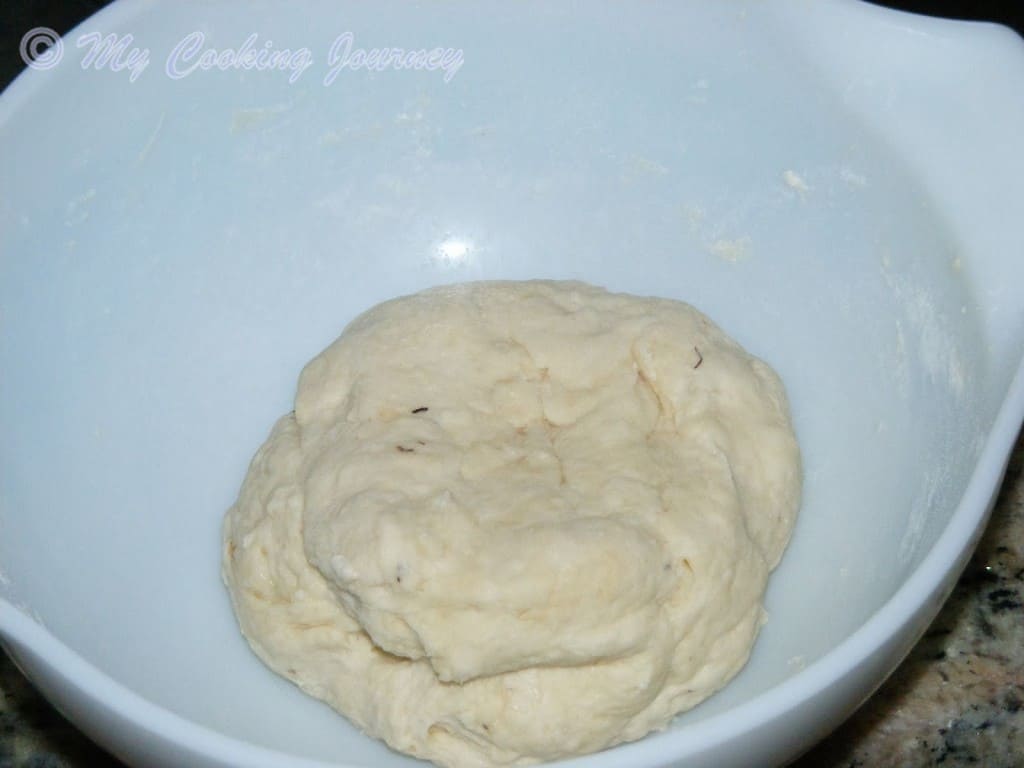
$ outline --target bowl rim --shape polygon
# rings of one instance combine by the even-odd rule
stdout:
[[[808,702],[869,660],[934,597],[952,572],[960,572],[983,529],[1024,418],[1024,359],[1020,360],[961,499],[935,544],[894,594],[842,642],[803,669],[746,702],[676,731],[665,731],[600,752],[552,763],[571,768],[638,768],[649,764],[652,750],[657,748],[663,759],[681,756],[682,752],[695,754],[736,738],[740,733],[759,728]],[[357,768],[357,764],[300,757],[269,747],[259,746],[195,722],[143,697],[92,664],[55,636],[32,614],[0,596],[0,639],[16,652],[21,646],[41,660],[57,677],[112,715],[167,742],[197,754],[225,762],[254,766],[289,765],[298,768]],[[1005,35],[1005,29],[992,23],[933,18],[878,6],[859,0],[818,0],[829,14],[856,12],[873,24],[899,23],[904,28],[940,29],[951,37]],[[0,127],[45,81],[27,68],[0,95]],[[101,21],[112,26],[152,7],[148,0],[116,0],[64,35],[69,39],[86,25]]]

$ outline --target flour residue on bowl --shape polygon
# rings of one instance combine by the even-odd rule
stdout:
[[[274,121],[293,108],[291,103],[280,103],[268,106],[249,108],[235,110],[232,114],[232,121],[230,127],[230,133],[234,135],[248,132],[264,126]]]
[[[940,499],[943,488],[949,485],[945,470],[940,466],[926,469],[920,481],[920,486],[915,494],[897,551],[897,561],[902,564],[911,560],[917,551],[933,512]]]
[[[809,192],[811,188],[807,183],[805,179],[795,171],[791,169],[787,169],[782,174],[782,179],[786,186],[790,189],[803,194]]]
[[[162,110],[159,117],[156,125],[137,155],[135,163],[138,166],[143,164],[148,157],[156,143],[163,129],[166,117],[166,110]]]
[[[719,238],[709,243],[706,247],[709,253],[727,262],[737,262],[747,257],[750,252],[752,242],[750,236],[742,236],[734,239]]]
[[[67,204],[66,211],[65,226],[70,227],[84,222],[89,218],[92,201],[96,198],[97,192],[96,188],[90,187],[82,193],[74,198]]]
[[[904,397],[909,396],[910,361],[908,357],[911,341],[916,352],[916,360],[933,382],[944,385],[958,398],[963,397],[966,387],[967,373],[955,335],[949,332],[949,319],[936,308],[934,296],[927,288],[894,271],[889,254],[883,254],[881,261],[881,274],[897,305],[903,309],[903,319],[894,321],[894,349],[897,368],[893,373]]]
[[[866,176],[846,166],[842,166],[839,171],[839,178],[849,186],[861,188],[865,187],[869,184]]]
[[[729,231],[729,220],[736,216],[726,217],[726,221],[714,221],[710,219],[707,209],[702,205],[689,203],[679,205],[679,212],[691,235],[699,240],[701,249],[709,254],[727,262],[734,263],[746,259],[751,253],[753,242],[749,235],[735,235]]]

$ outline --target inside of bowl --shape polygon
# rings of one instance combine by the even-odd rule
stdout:
[[[131,32],[153,50],[154,63],[135,84],[116,73],[65,67],[23,84],[0,126],[5,173],[0,201],[0,595],[32,612],[59,639],[115,679],[161,706],[234,737],[304,756],[405,764],[259,664],[239,635],[219,573],[219,528],[251,458],[277,416],[289,410],[299,367],[335,337],[353,316],[378,301],[439,283],[494,278],[574,278],[629,292],[675,297],[693,303],[778,370],[786,382],[805,461],[805,502],[790,549],[769,586],[769,619],[749,665],[729,688],[677,722],[680,729],[765,691],[827,653],[881,607],[930,549],[959,501],[1009,379],[978,319],[984,303],[943,208],[875,131],[857,121],[782,39],[762,32],[760,4],[681,4],[676,25],[659,22],[666,9],[608,4],[573,19],[575,55],[561,45],[569,6],[459,6],[459,13],[432,14],[409,5],[351,5],[340,19],[332,4],[313,4],[302,18],[265,5],[243,16],[235,5],[183,2],[106,15],[107,31]],[[198,71],[177,80],[165,75],[163,56],[194,29],[201,17],[207,47],[237,47],[255,30],[281,47],[309,46],[315,63],[291,84],[288,72]],[[324,85],[332,41],[350,30],[357,46],[449,46],[464,50],[465,63],[447,83],[443,72],[342,72]]]

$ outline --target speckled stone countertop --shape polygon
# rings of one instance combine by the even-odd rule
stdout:
[[[1024,434],[1018,439],[992,519],[975,555],[937,619],[895,674],[850,720],[796,764],[793,768],[915,768],[921,766],[1016,768],[1024,766],[1024,496]],[[21,676],[6,657],[0,654],[0,768],[111,768],[121,765],[89,742],[47,704]]]

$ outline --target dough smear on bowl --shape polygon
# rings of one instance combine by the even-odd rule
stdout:
[[[253,460],[237,501],[224,520],[223,572],[243,633],[263,662],[396,749],[448,766],[520,765],[585,753],[642,737],[721,688],[744,664],[763,620],[762,595],[793,528],[801,489],[800,459],[782,383],[768,365],[749,355],[702,314],[683,302],[615,294],[582,283],[533,281],[457,284],[386,302],[361,315],[301,373],[294,412],[280,419]]]

